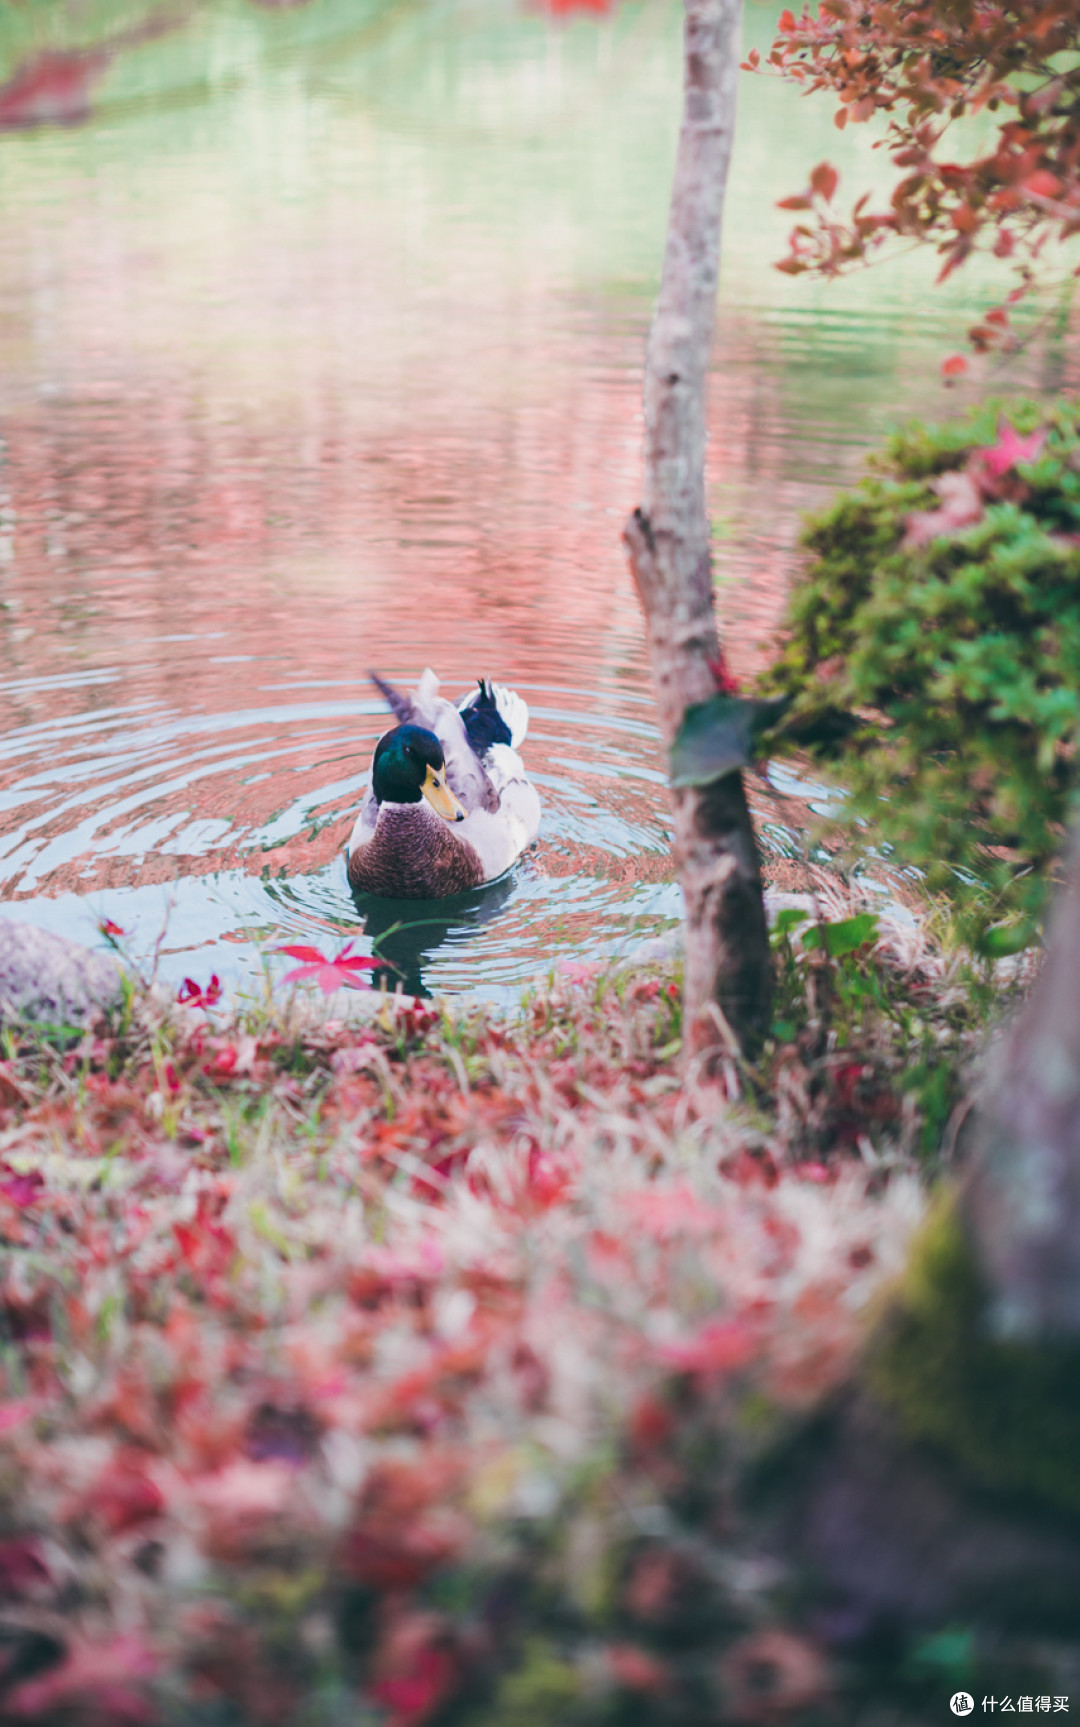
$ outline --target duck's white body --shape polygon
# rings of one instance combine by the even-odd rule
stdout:
[[[448,823],[425,801],[407,804],[379,803],[369,786],[349,839],[347,853],[349,880],[354,886],[394,897],[439,897],[490,881],[503,874],[537,836],[541,814],[539,794],[528,779],[518,750],[528,728],[528,707],[519,694],[492,684],[497,710],[511,732],[511,744],[496,743],[479,752],[471,744],[460,709],[438,694],[439,678],[429,669],[424,672],[412,698],[385,689],[399,723],[420,726],[434,733],[442,746],[448,787],[465,810],[464,819]],[[462,709],[474,701],[472,694],[463,699]]]

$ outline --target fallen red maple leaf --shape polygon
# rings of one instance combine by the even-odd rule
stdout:
[[[300,945],[286,945],[274,951],[302,961],[301,965],[285,974],[282,980],[285,984],[303,981],[317,982],[323,993],[328,994],[342,987],[369,987],[353,974],[358,971],[377,967],[382,963],[375,957],[351,954],[351,941],[335,957],[329,958],[312,946]]]
[[[38,1403],[34,1399],[22,1399],[17,1401],[6,1401],[0,1404],[0,1433],[5,1433],[33,1417],[37,1413]],[[4,1551],[0,1547],[0,1555]]]
[[[528,1198],[541,1209],[547,1209],[561,1198],[571,1183],[571,1176],[563,1165],[534,1146],[529,1150],[527,1172],[527,1188]]]
[[[7,1719],[44,1721],[62,1714],[66,1720],[73,1708],[83,1720],[89,1716],[127,1727],[149,1727],[157,1714],[144,1687],[160,1666],[158,1657],[137,1633],[121,1634],[105,1645],[72,1640],[60,1665],[44,1675],[25,1680],[5,1695],[5,1715]]]
[[[33,1537],[22,1536],[0,1541],[0,1586],[7,1600],[28,1599],[50,1582],[50,1572]]]
[[[650,1653],[631,1643],[610,1644],[606,1652],[609,1666],[616,1683],[624,1689],[649,1692],[664,1690],[670,1682],[670,1675],[663,1663]]]
[[[662,1346],[659,1353],[661,1359],[680,1371],[709,1376],[737,1370],[746,1364],[756,1352],[756,1338],[740,1321],[715,1321],[707,1324],[689,1341]]]
[[[835,1179],[835,1171],[830,1170],[828,1166],[818,1161],[805,1161],[794,1165],[794,1173],[803,1180],[819,1183],[827,1183]]]
[[[178,993],[177,999],[180,1003],[206,1009],[213,1005],[221,998],[223,991],[220,979],[216,974],[212,974],[210,981],[205,990],[191,978],[185,978]]]
[[[422,1727],[442,1705],[458,1679],[458,1663],[451,1648],[430,1646],[416,1651],[405,1671],[390,1674],[376,1681],[371,1688],[371,1696],[390,1712],[391,1727]]]
[[[0,1163],[0,1175],[6,1178],[0,1181],[0,1193],[13,1204],[21,1209],[33,1204],[39,1196],[39,1190],[44,1187],[44,1178],[37,1169],[22,1173],[13,1169],[6,1163]]]
[[[110,1535],[118,1535],[160,1516],[166,1508],[165,1495],[146,1472],[139,1454],[117,1456],[104,1470],[87,1493],[87,1505]]]

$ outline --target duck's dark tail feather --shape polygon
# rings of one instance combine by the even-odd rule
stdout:
[[[499,709],[493,688],[482,678],[478,679],[479,691],[460,705],[460,710],[470,744],[477,755],[482,755],[495,743],[511,745],[512,739],[511,729]]]
[[[368,677],[384,698],[400,725],[414,722],[415,711],[412,699],[381,678],[375,671],[369,670]]]

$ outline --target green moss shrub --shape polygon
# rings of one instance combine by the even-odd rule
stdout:
[[[895,435],[867,478],[810,521],[803,538],[810,559],[791,596],[782,648],[764,683],[767,693],[792,698],[783,730],[817,741],[815,752],[850,794],[850,813],[954,904],[963,934],[993,953],[1016,948],[1035,936],[1056,858],[1077,803],[1077,743],[1080,736],[1080,402],[991,401],[958,422],[939,426],[912,425]],[[861,723],[845,735],[840,715],[856,715]]]
[[[1074,1341],[1004,1341],[989,1335],[985,1323],[987,1294],[953,1199],[940,1200],[915,1245],[889,1315],[874,1338],[866,1364],[866,1381],[878,1398],[895,1412],[907,1437],[928,1441],[951,1456],[971,1482],[1002,1493],[1040,1500],[1057,1511],[1080,1515],[1080,1349]]]

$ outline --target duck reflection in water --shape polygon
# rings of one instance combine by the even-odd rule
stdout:
[[[424,983],[423,968],[441,951],[466,943],[479,927],[495,919],[507,904],[514,890],[514,872],[509,872],[497,880],[451,898],[429,901],[410,899],[395,900],[354,891],[352,897],[375,955],[384,963],[369,973],[371,987],[429,998],[432,993]]]

